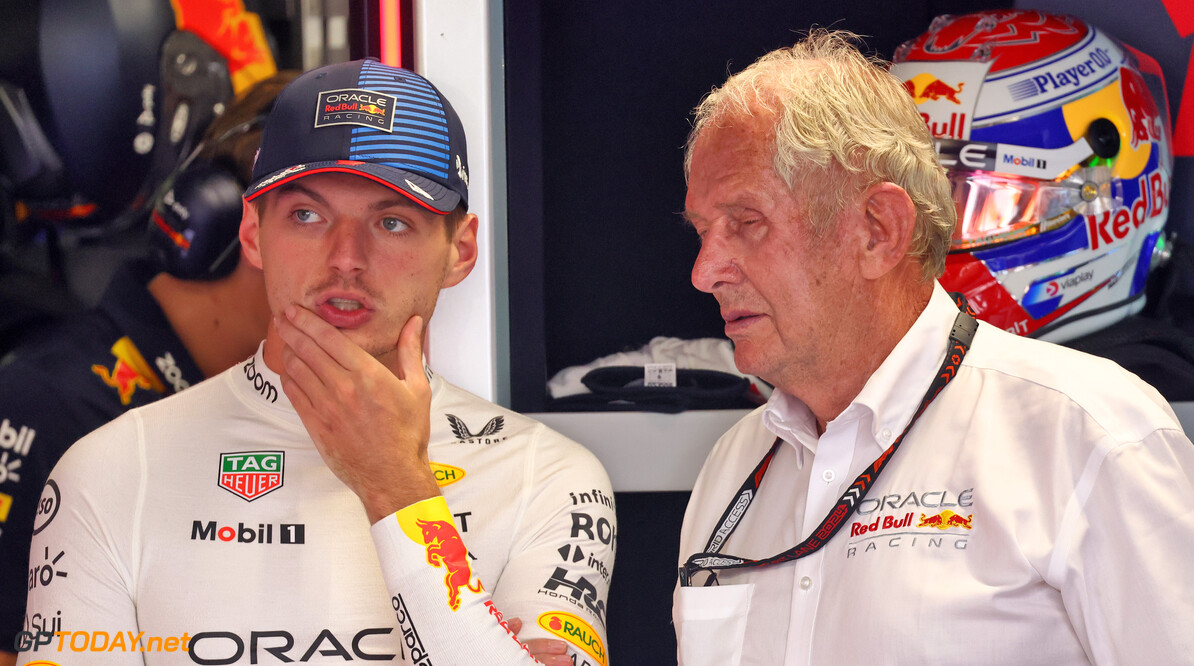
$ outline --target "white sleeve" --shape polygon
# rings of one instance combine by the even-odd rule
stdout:
[[[396,618],[402,635],[403,663],[422,666],[434,663],[516,664],[538,663],[511,631],[479,579],[472,573],[467,549],[459,535],[446,502],[441,496],[407,506],[374,524],[371,529]]]
[[[1081,642],[1096,664],[1139,663],[1171,663],[1176,656],[1194,654],[1194,635],[1188,630],[1194,614],[1194,589],[1188,584],[1194,574],[1194,462],[1194,445],[1178,430],[1157,430],[1139,442],[1115,445],[1103,455],[1092,455],[1064,514],[1055,551],[1046,579],[1060,589],[1067,612]]]
[[[522,643],[509,632],[503,616],[522,619],[521,639],[546,638],[566,641],[575,666],[607,666],[605,611],[616,543],[616,517],[608,478],[596,457],[571,441],[552,449],[553,454],[537,450],[527,462],[526,501],[522,503],[509,558],[492,592],[471,572],[467,550],[456,529],[450,509],[443,497],[418,502],[376,523],[372,529],[388,590],[402,633],[408,664],[437,663],[442,659],[454,663],[501,664],[534,663]],[[546,430],[547,437],[560,437]]]
[[[569,644],[569,653],[575,666],[600,666],[608,664],[606,618],[609,586],[612,578],[617,538],[617,521],[613,493],[606,472],[592,452],[544,427],[539,435],[533,457],[527,461],[526,496],[509,558],[494,592],[494,599],[508,616],[523,619],[522,639],[540,638],[559,639]]]
[[[142,655],[125,632],[136,638],[138,623],[134,601],[134,577],[130,565],[131,540],[140,490],[139,420],[127,415],[100,428],[71,447],[55,466],[43,491],[31,545],[28,601],[26,614],[36,631],[28,637],[38,649],[20,652],[17,663],[46,660],[64,664],[78,662],[81,653],[71,647],[81,647],[84,637],[89,644],[84,655],[87,663],[102,666],[143,665]],[[107,649],[95,651],[90,643],[104,635]],[[77,638],[72,632],[89,632]]]

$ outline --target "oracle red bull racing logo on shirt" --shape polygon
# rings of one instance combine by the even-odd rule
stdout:
[[[253,501],[283,486],[284,464],[284,452],[278,451],[257,452],[222,453],[220,457],[219,486],[248,501]]]
[[[972,511],[960,512],[974,505],[974,488],[968,488],[956,493],[946,489],[887,494],[878,498],[868,498],[861,503],[858,510],[859,519],[852,522],[845,554],[848,560],[872,552],[896,549],[945,549],[959,551],[966,550],[969,534],[974,528],[975,515]]]

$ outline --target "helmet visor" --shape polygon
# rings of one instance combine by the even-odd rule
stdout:
[[[949,172],[954,201],[957,208],[957,224],[952,241],[952,250],[965,250],[1004,243],[1058,228],[1078,215],[1099,213],[1109,208],[1112,198],[1109,169],[1105,167],[1080,168],[1064,180],[1047,181],[995,172],[971,170],[953,170]]]

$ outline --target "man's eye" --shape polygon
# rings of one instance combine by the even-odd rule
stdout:
[[[400,219],[393,217],[382,218],[381,225],[385,230],[392,232],[399,232],[408,228],[408,225]]]
[[[295,220],[304,224],[308,224],[321,221],[322,219],[318,214],[311,210],[307,209],[298,209],[292,214]]]

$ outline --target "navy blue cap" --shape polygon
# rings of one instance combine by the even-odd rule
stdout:
[[[261,146],[253,168],[252,181],[243,198],[250,200],[284,183],[315,173],[344,172],[366,177],[399,191],[415,202],[439,214],[447,214],[461,204],[467,209],[467,156],[463,126],[447,99],[427,80],[411,71],[383,65],[374,58],[325,66],[300,75],[280,93],[264,127]]]

